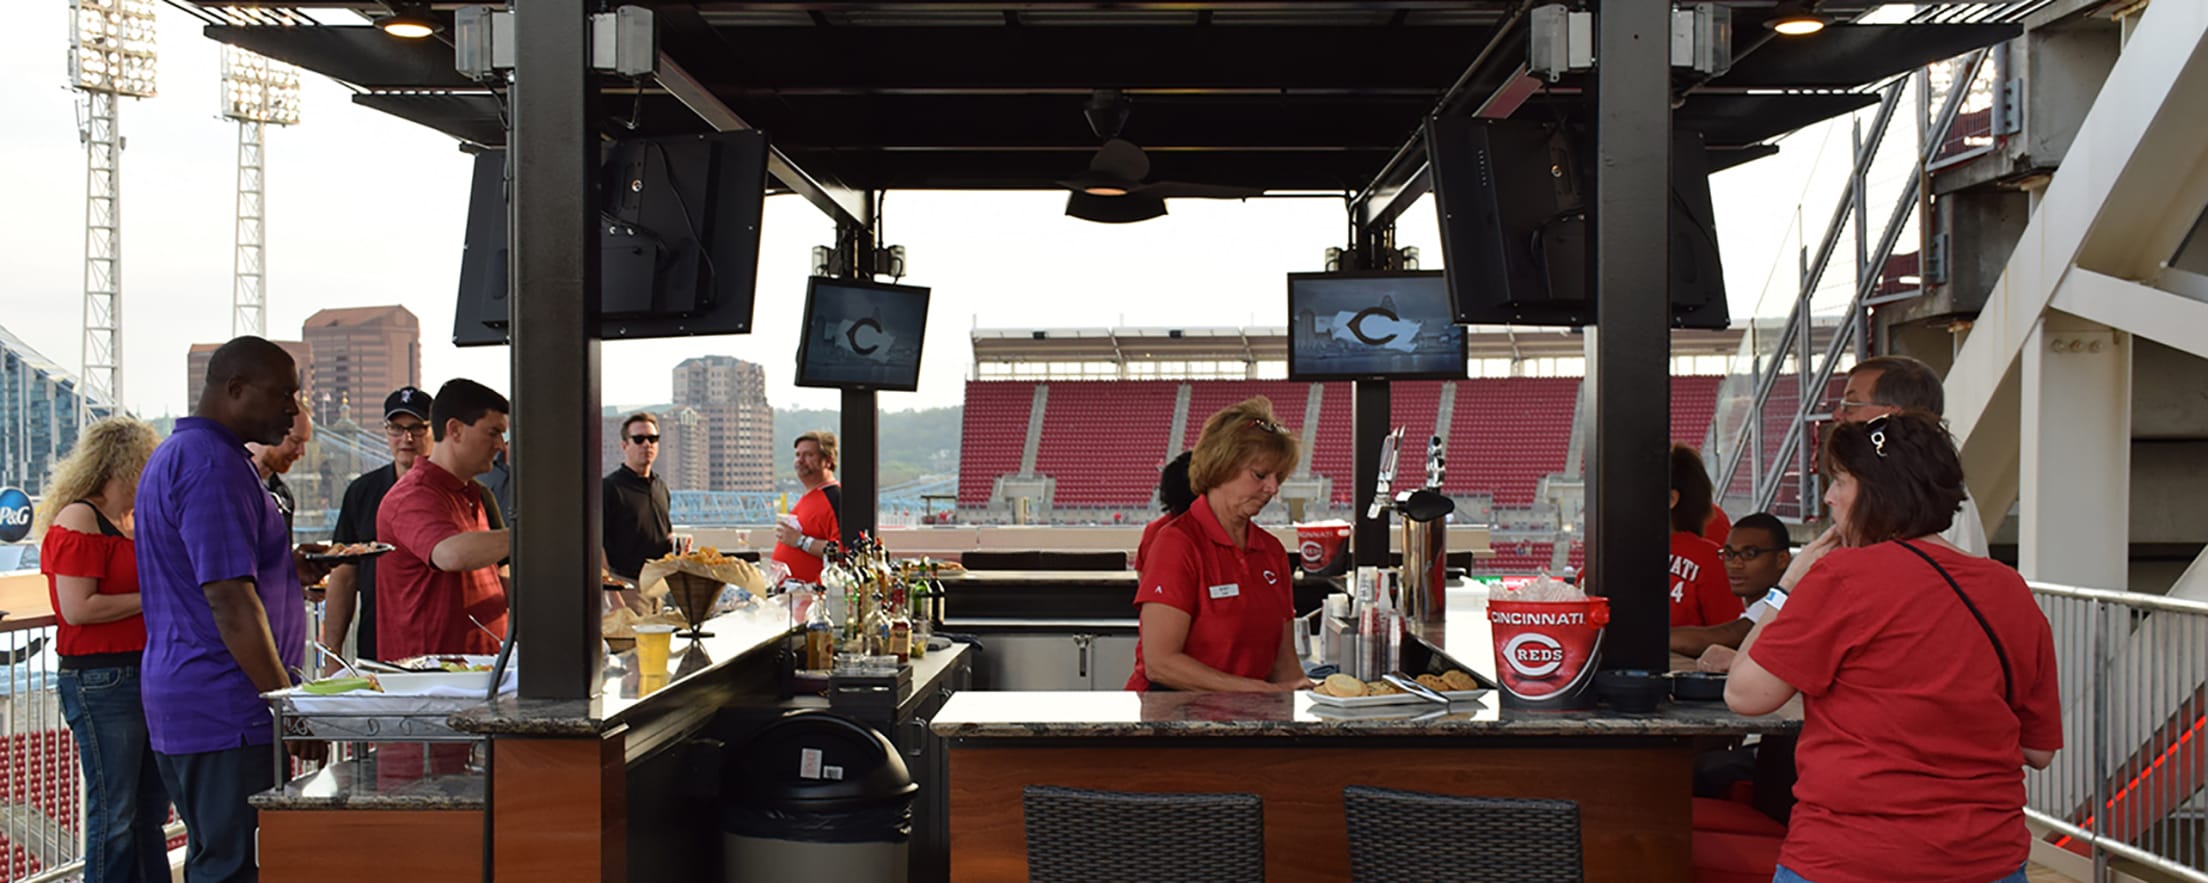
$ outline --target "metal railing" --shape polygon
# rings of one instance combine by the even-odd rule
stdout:
[[[44,876],[47,872],[75,866],[82,860],[82,781],[73,738],[66,727],[58,701],[54,617],[47,615],[0,621],[0,825],[0,880],[15,881]]]
[[[67,727],[58,700],[58,655],[55,648],[55,616],[46,614],[0,620],[0,883],[50,883],[81,878],[83,871],[83,780],[74,737]],[[172,849],[180,844],[185,827],[172,817],[164,830]],[[322,604],[310,605],[310,636],[320,632]],[[320,671],[321,653],[309,646],[306,656],[313,670]]]
[[[2053,631],[2064,707],[2064,746],[2048,769],[2027,772],[2027,816],[2055,832],[2053,844],[2091,859],[2096,883],[2127,864],[2180,880],[2208,883],[2208,732],[2203,727],[2208,703],[2208,604],[2158,596],[2033,582],[2031,588]]]

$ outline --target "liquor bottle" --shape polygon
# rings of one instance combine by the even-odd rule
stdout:
[[[909,662],[914,655],[913,644],[913,623],[906,609],[907,599],[905,591],[901,586],[892,590],[891,602],[888,606],[889,626],[889,643],[891,650],[901,664]]]
[[[909,583],[909,616],[912,626],[913,648],[912,655],[917,658],[926,656],[928,642],[933,630],[927,614],[929,586],[922,569],[916,566],[912,571],[912,577]]]
[[[829,604],[824,589],[815,590],[805,621],[806,645],[806,668],[823,671],[832,670],[834,666],[836,631],[829,614]]]

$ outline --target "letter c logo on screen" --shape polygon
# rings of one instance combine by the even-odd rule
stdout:
[[[860,355],[873,355],[881,346],[875,343],[860,343],[860,333],[862,328],[871,330],[870,338],[879,337],[882,331],[881,325],[872,318],[863,318],[852,321],[847,328],[844,335],[847,343],[851,350]]]
[[[1357,339],[1366,344],[1374,346],[1382,346],[1397,339],[1397,334],[1391,332],[1381,337],[1374,337],[1367,334],[1363,329],[1366,320],[1375,316],[1385,317],[1391,323],[1400,322],[1400,317],[1394,312],[1379,306],[1373,306],[1358,312],[1348,323],[1349,330]]]
[[[1561,667],[1564,657],[1563,648],[1560,642],[1548,635],[1538,632],[1524,632],[1507,641],[1504,650],[1504,657],[1513,670],[1527,678],[1542,678],[1555,672]]]
[[[16,488],[0,488],[0,542],[17,542],[27,538],[34,517],[30,499],[26,493]]]

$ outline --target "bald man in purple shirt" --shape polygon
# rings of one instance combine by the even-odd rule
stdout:
[[[189,832],[185,869],[187,881],[257,881],[255,850],[257,815],[246,798],[274,786],[271,712],[258,694],[291,686],[303,659],[307,620],[302,586],[320,579],[327,568],[298,559],[282,514],[263,486],[244,443],[281,444],[299,410],[297,368],[286,351],[259,337],[239,337],[214,352],[193,417],[183,418],[150,458],[138,486],[136,552],[148,638],[140,685],[150,739],[162,777]],[[317,755],[323,745],[310,742],[295,753]]]

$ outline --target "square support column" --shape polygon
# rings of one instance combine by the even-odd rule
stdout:
[[[2132,346],[2129,334],[2051,309],[2030,335],[2022,351],[2020,465],[2022,486],[2034,491],[2020,498],[2019,566],[2025,577],[2078,586],[2121,590],[2128,587],[2131,466]]]

